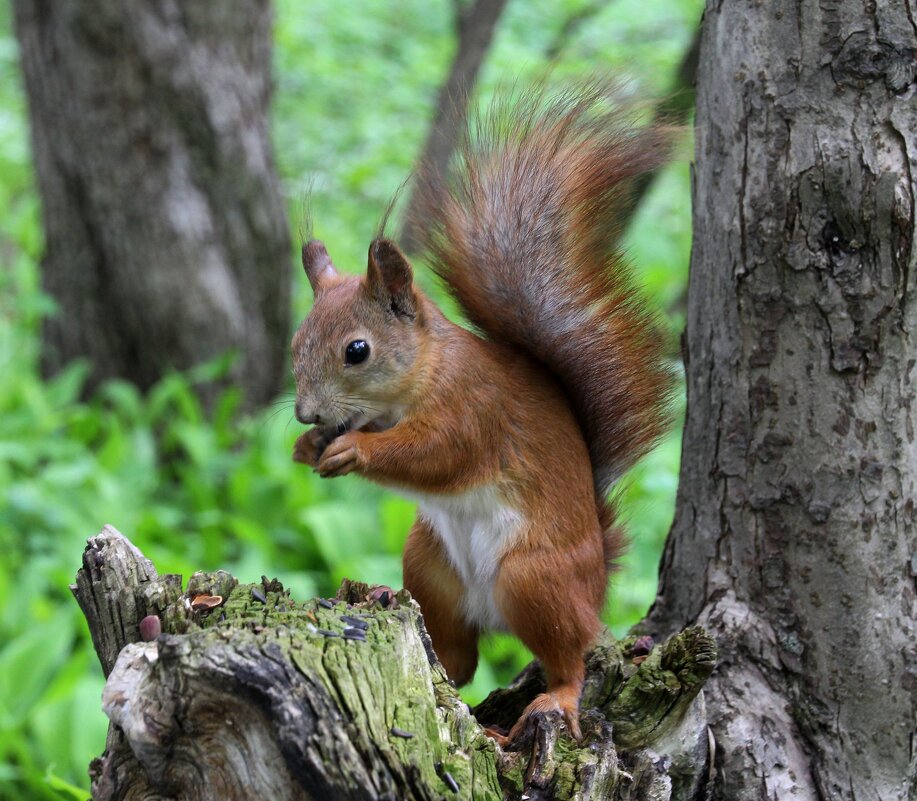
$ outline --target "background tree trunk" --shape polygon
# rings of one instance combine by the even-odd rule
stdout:
[[[335,600],[294,601],[276,580],[242,586],[226,572],[194,574],[183,591],[180,576],[158,574],[152,564],[118,532],[108,527],[89,541],[73,591],[86,617],[107,680],[102,704],[111,721],[105,754],[91,765],[94,801],[139,800],[249,801],[253,799],[339,799],[425,801],[447,797],[485,801],[508,799],[602,801],[665,801],[692,798],[706,769],[708,740],[701,687],[717,659],[712,639],[695,627],[659,646],[605,637],[589,656],[582,704],[585,739],[580,748],[566,736],[558,712],[537,719],[516,750],[501,750],[488,738],[449,682],[434,654],[418,608],[406,592],[371,595],[367,585],[345,581]],[[546,684],[535,662],[507,690],[494,693],[474,712],[479,719],[505,726],[515,721],[522,709]]]
[[[116,375],[147,389],[165,370],[186,368],[235,348],[234,383],[244,389],[249,405],[265,401],[279,389],[289,326],[289,243],[285,210],[275,172],[268,129],[268,107],[271,90],[271,4],[266,0],[232,0],[228,2],[149,0],[125,3],[114,0],[14,0],[15,21],[30,111],[33,145],[46,241],[42,270],[44,287],[61,311],[45,321],[44,366],[51,373],[75,357],[87,357],[92,364],[91,384]]]
[[[900,799],[917,797],[915,722],[917,691],[915,488],[917,461],[913,414],[915,367],[914,201],[917,170],[917,31],[911,2],[709,2],[704,19],[698,85],[693,251],[685,353],[688,405],[676,519],[663,557],[659,595],[645,627],[660,634],[697,621],[716,633],[723,654],[706,699],[716,744],[715,799]]]
[[[499,19],[507,0],[476,0],[466,7],[460,0],[453,0],[455,23],[457,38],[457,50],[446,81],[440,89],[434,118],[419,164],[439,175],[445,175],[451,157],[466,128],[468,100],[476,82],[478,73],[491,44]],[[426,222],[418,207],[420,198],[413,192],[407,206],[399,242],[408,253],[415,254],[423,249],[423,239]]]

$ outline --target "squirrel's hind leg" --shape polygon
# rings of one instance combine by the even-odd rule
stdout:
[[[409,535],[403,557],[403,584],[419,604],[435,652],[450,679],[458,686],[468,683],[474,675],[478,660],[478,646],[479,630],[465,621],[462,612],[462,599],[466,590],[460,578],[449,562],[440,540],[424,520],[418,517]]]
[[[561,555],[543,550],[509,552],[502,560],[495,589],[497,603],[512,633],[519,637],[540,661],[546,674],[547,692],[539,695],[527,706],[507,737],[510,742],[521,734],[530,715],[536,712],[560,711],[575,739],[581,739],[579,720],[579,700],[585,676],[584,656],[587,650],[594,642],[600,629],[599,611],[603,603],[606,576],[600,539],[597,535]]]

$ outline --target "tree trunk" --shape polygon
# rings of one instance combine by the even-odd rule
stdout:
[[[491,44],[498,20],[506,4],[506,0],[476,0],[469,8],[463,8],[459,0],[453,0],[458,41],[456,53],[448,76],[439,93],[436,112],[419,165],[437,175],[445,175],[452,155],[465,130],[469,97],[476,81],[478,73]],[[399,241],[407,253],[415,254],[423,249],[426,220],[420,212],[420,198],[412,192],[404,218],[404,224]]]
[[[41,198],[46,245],[42,267],[43,285],[60,308],[44,328],[44,367],[51,373],[76,357],[87,357],[92,367],[90,386],[107,377],[123,377],[146,389],[170,369],[183,369],[235,349],[234,384],[244,389],[249,405],[267,401],[279,388],[289,327],[289,241],[284,206],[274,167],[268,128],[272,13],[268,0],[117,2],[113,0],[14,0],[15,21],[30,111],[33,149]]]
[[[644,626],[658,634],[697,622],[716,633],[723,657],[706,694],[716,749],[714,799],[917,799],[915,721],[917,694],[915,487],[917,464],[913,411],[915,367],[914,201],[917,170],[917,40],[913,4],[840,0],[808,2],[708,2],[703,27],[698,86],[693,249],[685,353],[688,405],[676,519],[662,560],[659,596]]]
[[[345,580],[335,600],[294,601],[276,580],[243,586],[227,573],[194,574],[184,592],[179,576],[159,576],[150,562],[117,531],[108,527],[89,541],[73,591],[85,615],[107,678],[102,705],[112,721],[105,754],[91,765],[94,801],[121,799],[219,801],[266,799],[474,799],[548,799],[590,801],[663,801],[692,798],[706,770],[708,739],[701,686],[716,664],[715,644],[701,629],[691,628],[661,645],[605,637],[588,657],[586,685],[582,699],[584,740],[579,748],[566,734],[558,713],[536,719],[516,750],[503,751],[488,738],[449,682],[433,651],[417,606],[405,591],[389,595]],[[507,726],[546,684],[535,662],[507,690],[493,693],[474,713],[494,725]]]

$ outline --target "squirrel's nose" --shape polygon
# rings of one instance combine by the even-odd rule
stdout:
[[[297,401],[295,408],[295,415],[297,420],[304,425],[311,424],[319,424],[323,421],[319,413],[310,413],[303,404]]]

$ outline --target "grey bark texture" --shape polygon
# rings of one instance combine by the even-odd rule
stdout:
[[[235,349],[238,355],[232,376],[250,406],[270,399],[280,386],[289,322],[290,245],[284,204],[274,167],[268,125],[271,78],[272,9],[269,0],[228,0],[224,2],[151,0],[124,3],[113,0],[14,0],[15,23],[30,112],[33,150],[42,205],[45,251],[41,269],[44,288],[58,303],[59,313],[47,319],[44,331],[44,368],[51,373],[78,356],[88,358],[91,365],[90,387],[106,377],[123,377],[146,389],[168,370],[187,368]]]
[[[479,72],[490,46],[501,14],[506,4],[506,0],[477,0],[466,6],[459,0],[453,0],[457,41],[457,49],[447,78],[440,90],[435,115],[419,163],[422,169],[429,170],[436,175],[446,175],[451,157],[466,128],[468,102]],[[399,242],[408,253],[415,254],[423,249],[427,222],[420,206],[421,200],[415,191],[409,198]]]
[[[604,637],[589,655],[582,703],[584,740],[578,745],[568,737],[559,714],[537,717],[516,749],[503,751],[488,737],[448,680],[431,647],[418,607],[406,592],[387,595],[346,579],[334,600],[294,601],[276,580],[244,585],[225,572],[194,574],[184,589],[179,576],[159,576],[150,562],[117,531],[108,526],[88,543],[73,591],[85,615],[107,679],[102,706],[111,721],[105,754],[90,766],[94,800],[247,801],[251,799],[471,800],[689,801],[708,772],[708,737],[702,687],[717,661],[714,642],[700,628],[691,628],[661,644]],[[535,662],[507,689],[493,693],[473,714],[493,725],[509,726],[546,683]]]
[[[864,3],[854,0],[735,2],[707,2],[700,54],[694,187],[694,235],[685,344],[688,402],[676,519],[663,556],[659,595],[644,628],[658,635],[697,622],[716,634],[722,659],[705,695],[716,751],[712,798],[734,801],[774,799],[917,799],[917,683],[915,487],[917,454],[914,431],[915,331],[915,204],[917,165],[917,31],[913,1]]]

